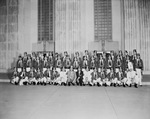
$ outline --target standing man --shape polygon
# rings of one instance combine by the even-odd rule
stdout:
[[[135,68],[138,78],[136,79],[139,79],[138,84],[141,85],[142,85],[142,80],[141,82],[142,78],[143,66],[143,61],[140,57],[140,54],[137,54],[137,59],[135,61]]]
[[[135,48],[133,51],[133,55],[131,57],[131,62],[133,63],[133,67],[135,71],[135,63],[137,56],[137,50]]]

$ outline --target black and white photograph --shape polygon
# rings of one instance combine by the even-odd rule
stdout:
[[[150,119],[150,0],[0,0],[0,119]]]

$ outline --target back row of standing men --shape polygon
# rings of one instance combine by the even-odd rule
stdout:
[[[104,53],[106,52],[100,53],[98,56],[97,51],[93,51],[93,55],[92,53],[91,57],[86,49],[83,57],[80,57],[79,52],[76,52],[74,56],[74,57],[71,58],[69,54],[66,52],[65,51],[63,56],[59,55],[61,54],[55,53],[53,56],[52,52],[44,54],[40,53],[39,54],[33,53],[31,54],[33,55],[27,54],[27,52],[24,53],[24,56],[19,56],[16,64],[16,68],[20,70],[31,68],[35,69],[36,70],[40,69],[41,71],[46,68],[57,68],[62,69],[63,67],[66,69],[70,69],[70,68],[72,65],[74,69],[78,69],[79,67],[83,69],[85,69],[88,67],[89,69],[93,69],[98,68],[102,69],[106,71],[108,69],[112,69],[114,72],[116,68],[117,68],[123,71],[124,72],[128,70],[128,62],[132,62],[133,66],[133,68],[136,72],[137,67],[139,70],[140,68],[142,72],[143,70],[143,62],[140,56],[134,48],[133,53],[134,54],[130,56],[126,50],[123,55],[122,51],[119,51],[118,54],[115,54],[114,51],[110,51],[110,53]]]

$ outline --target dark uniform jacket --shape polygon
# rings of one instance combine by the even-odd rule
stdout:
[[[82,82],[83,80],[83,74],[84,76],[82,69],[79,73],[79,71],[76,72],[77,80],[77,82]]]
[[[135,62],[135,68],[139,68],[139,69],[143,70],[143,63],[142,59],[136,59]]]

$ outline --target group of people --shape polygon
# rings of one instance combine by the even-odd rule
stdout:
[[[37,53],[27,54],[27,52],[24,53],[24,56],[19,56],[14,69],[13,75],[11,80],[10,81],[12,84],[21,85],[63,85],[67,86],[74,85],[78,85],[83,86],[87,85],[92,86],[122,86],[126,87],[127,86],[131,87],[133,84],[136,88],[140,85],[142,85],[142,81],[143,62],[136,50],[135,48],[132,55],[129,55],[127,50],[123,53],[121,50],[117,53],[113,52],[115,51],[105,52],[101,52],[93,51],[92,55],[89,55],[89,54],[88,50],[85,50],[84,55],[81,57],[78,51],[72,57],[66,52],[65,51],[63,55],[57,53],[53,54],[52,52],[46,53]]]

